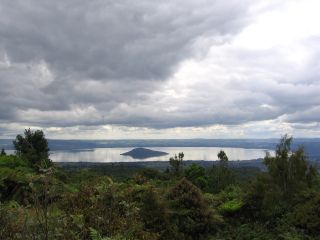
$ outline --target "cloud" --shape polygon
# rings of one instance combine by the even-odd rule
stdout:
[[[246,0],[241,2],[235,1],[182,0],[154,2],[146,1],[109,1],[95,0],[86,2],[74,0],[60,2],[27,0],[19,1],[0,0],[0,120],[3,136],[12,132],[13,127],[32,126],[45,128],[55,136],[63,135],[63,131],[91,131],[93,137],[104,131],[104,126],[112,126],[120,130],[112,132],[117,136],[125,129],[133,134],[142,131],[144,135],[157,136],[162,131],[171,136],[178,133],[182,136],[208,137],[206,133],[210,129],[232,136],[265,136],[267,131],[272,135],[283,131],[275,126],[281,126],[289,131],[306,128],[311,136],[318,132],[319,103],[320,31],[317,25],[319,2],[311,0],[307,3],[299,1],[258,1]],[[249,130],[247,126],[257,129]]]
[[[164,1],[160,3],[151,3],[147,1],[132,2],[127,0],[119,2],[95,0],[88,2],[70,0],[62,2],[43,1],[41,2],[29,0],[16,2],[2,1],[1,14],[1,34],[4,40],[1,44],[12,62],[24,62],[43,60],[49,65],[50,69],[65,78],[69,77],[79,80],[86,79],[103,80],[122,79],[126,81],[131,80],[162,80],[171,74],[178,62],[190,54],[192,42],[202,35],[218,35],[231,34],[238,31],[244,20],[242,11],[246,11],[246,6],[237,6],[235,1],[225,4],[220,1],[213,2],[205,1]]]

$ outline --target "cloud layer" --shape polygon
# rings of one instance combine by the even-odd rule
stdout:
[[[92,138],[119,137],[128,133],[130,138],[142,137],[259,137],[279,135],[284,132],[291,132],[300,136],[319,136],[320,108],[320,82],[319,78],[320,60],[320,31],[317,24],[320,20],[317,14],[320,6],[316,1],[271,1],[267,4],[263,1],[225,1],[192,0],[184,1],[104,1],[100,0],[86,1],[70,0],[61,2],[28,0],[18,1],[0,0],[0,133],[3,137],[14,135],[13,131],[27,127],[40,127],[49,132],[50,136],[71,138],[78,131],[78,137]]]

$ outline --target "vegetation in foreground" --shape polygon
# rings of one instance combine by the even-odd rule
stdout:
[[[169,160],[171,168],[166,171],[151,169],[141,169],[121,179],[115,177],[121,169],[114,168],[113,172],[106,174],[92,170],[68,171],[55,165],[50,161],[48,144],[42,131],[26,130],[23,136],[19,134],[14,142],[16,154],[7,156],[4,150],[0,153],[0,239],[137,239],[141,240],[172,239],[190,240],[196,239],[319,239],[320,229],[320,196],[319,177],[315,168],[308,163],[305,153],[302,147],[292,153],[291,148],[292,137],[284,136],[277,147],[275,156],[266,155],[265,162],[268,171],[258,173],[253,176],[239,169],[229,169],[227,156],[222,150],[218,156],[221,163],[206,169],[196,164],[185,167],[183,162],[184,154],[180,153]]]

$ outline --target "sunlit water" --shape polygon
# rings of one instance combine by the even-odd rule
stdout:
[[[266,150],[260,149],[229,148],[207,147],[159,147],[157,148],[151,148],[149,149],[161,151],[169,153],[169,155],[162,156],[158,157],[154,157],[141,160],[139,159],[133,159],[132,157],[120,155],[122,153],[132,150],[132,148],[97,148],[87,151],[59,151],[51,152],[50,158],[55,162],[129,162],[152,161],[168,161],[169,158],[182,151],[185,155],[184,160],[203,160],[207,161],[218,160],[217,155],[220,150],[224,150],[228,156],[229,160],[249,160],[261,158],[265,157]]]

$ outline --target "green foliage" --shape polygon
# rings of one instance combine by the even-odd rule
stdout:
[[[91,240],[111,240],[111,238],[107,238],[107,237],[105,238],[101,237],[101,236],[98,231],[91,227],[89,228],[90,236]],[[113,237],[112,239],[114,239]]]
[[[6,167],[0,166],[0,201],[4,202],[7,201],[14,200],[22,204],[27,204],[31,202],[31,189],[29,185],[34,173],[28,168],[19,167],[17,168]]]
[[[208,184],[208,181],[205,170],[204,168],[194,163],[191,165],[186,169],[185,170],[185,177],[194,184],[198,187],[203,190],[207,188]]]
[[[237,199],[232,199],[234,200],[231,200],[225,203],[221,206],[221,210],[225,213],[229,213],[228,214],[237,212],[241,209],[243,205],[242,201],[241,201]]]
[[[27,162],[22,159],[21,158],[14,155],[4,155],[0,156],[0,166],[3,167],[15,168],[22,167],[27,167],[29,166]]]
[[[291,152],[291,146],[292,138],[285,135],[277,146],[276,150],[276,154],[274,157],[269,154],[266,155],[265,159],[265,163],[268,168],[268,171],[271,177],[273,182],[279,186],[286,196],[291,195],[305,188],[310,187],[313,183],[316,177],[316,170],[313,166],[309,165],[303,147],[299,147],[295,152]]]
[[[244,199],[244,194],[242,189],[238,186],[230,185],[230,186],[220,193],[219,196],[221,199],[223,203],[219,206],[220,211],[224,214],[227,215],[233,215],[240,212],[241,211],[244,204],[243,197]]]
[[[242,210],[242,214],[253,221],[258,221],[262,223],[267,223],[267,227],[276,229],[275,233],[282,239],[308,239],[299,229],[307,231],[311,240],[314,235],[319,234],[319,213],[318,209],[319,203],[319,189],[316,184],[317,180],[317,174],[314,168],[308,163],[302,146],[292,153],[291,148],[292,138],[288,138],[286,134],[281,140],[277,147],[275,156],[267,154],[265,158],[265,162],[268,168],[268,172],[259,176],[247,187]]]
[[[301,229],[305,229],[306,230],[310,233],[314,235],[320,235],[320,192],[318,191],[308,191],[303,194],[299,196],[299,200],[293,211],[288,214],[288,216],[290,223]]]
[[[319,177],[313,167],[309,165],[302,147],[292,152],[290,148],[291,140],[285,136],[279,143],[275,156],[267,155],[265,159],[269,171],[260,173],[255,169],[229,169],[227,156],[222,150],[219,154],[219,163],[211,169],[206,169],[196,164],[192,164],[183,171],[183,153],[172,159],[172,172],[163,172],[153,169],[133,168],[127,169],[121,164],[104,166],[98,165],[88,170],[75,165],[64,167],[49,166],[35,169],[30,156],[38,156],[34,152],[22,151],[15,156],[0,156],[0,239],[59,239],[78,240],[82,239],[115,240],[147,240],[236,239],[240,240],[251,239],[280,239],[284,240],[295,239],[319,239],[320,219],[320,196]]]
[[[138,184],[144,184],[151,180],[159,180],[160,182],[163,180],[168,180],[168,175],[165,174],[157,170],[153,169],[141,169],[143,170],[139,170],[133,177],[134,181]]]
[[[24,159],[33,166],[40,168],[46,168],[50,166],[51,162],[49,158],[49,152],[48,143],[45,137],[43,132],[41,130],[31,131],[30,129],[26,129],[23,136],[18,134],[13,142],[16,151],[16,155]]]
[[[177,225],[178,229],[181,234],[180,239],[200,239],[202,236],[214,231],[214,224],[210,209],[205,201],[201,192],[197,187],[183,177],[169,192],[168,199],[170,202],[171,214],[171,218],[173,222]]]
[[[144,226],[143,229],[147,232],[154,233],[157,239],[174,239],[175,234],[174,230],[170,224],[168,210],[163,200],[158,195],[155,189],[151,187],[141,187],[143,188],[138,188],[133,191],[132,195],[134,196],[134,200],[138,203],[139,213]]]
[[[219,162],[218,166],[214,165],[212,169],[209,171],[208,182],[208,190],[213,193],[217,193],[223,190],[230,185],[234,183],[234,178],[233,174],[229,168],[228,167],[228,158],[225,152],[221,150],[218,154]]]
[[[24,211],[22,207],[17,203],[13,201],[11,201],[5,204],[4,204],[0,202],[0,237],[5,240],[8,239],[15,239],[19,236],[19,232],[23,230],[25,218],[24,215]]]

